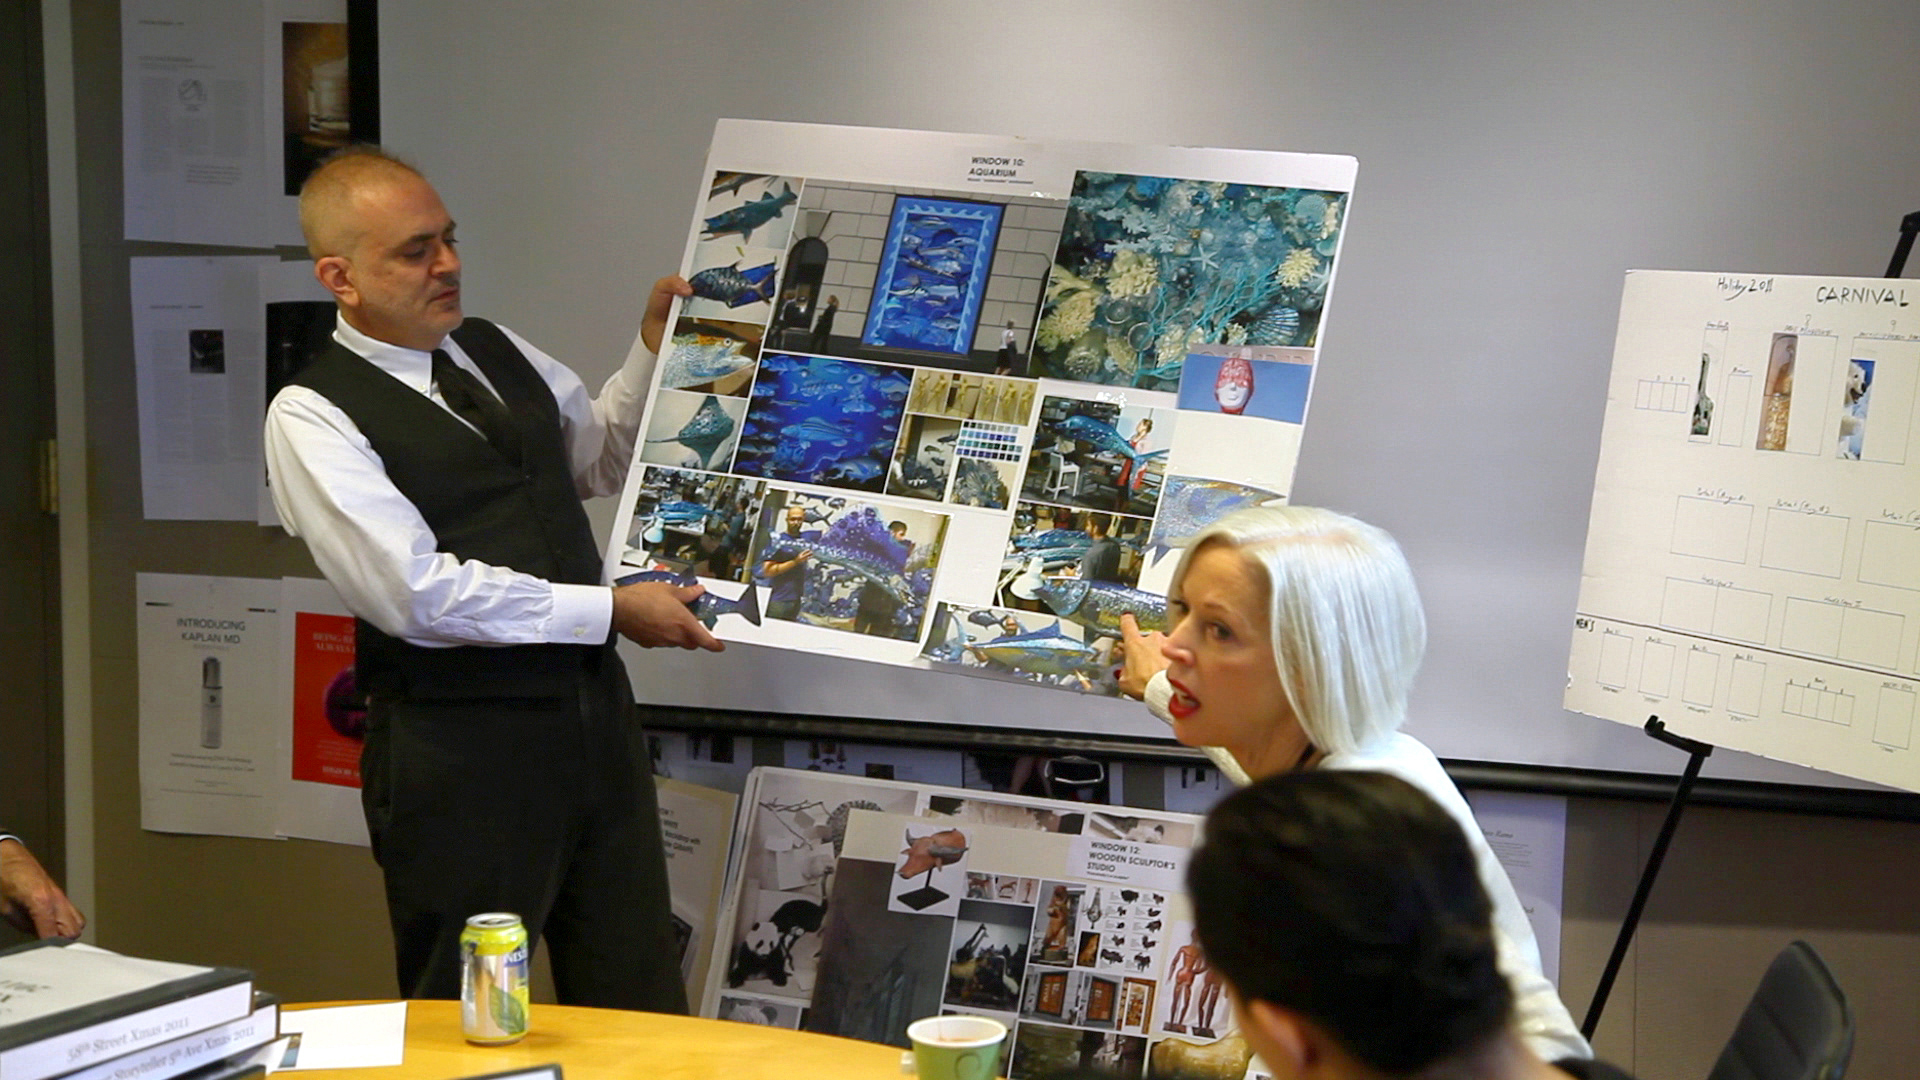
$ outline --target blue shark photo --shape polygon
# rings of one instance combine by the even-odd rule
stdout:
[[[1168,391],[1177,387],[1190,344],[1313,346],[1342,232],[1346,195],[1336,192],[1109,173],[1078,172],[1033,345],[1034,375]]]
[[[755,232],[761,232],[760,246],[785,246],[795,215],[789,210],[799,198],[795,186],[799,181],[790,177],[750,176],[735,173],[724,180],[718,179],[710,188],[707,208],[711,213],[703,219],[701,238],[705,242],[735,235],[741,245],[752,245]],[[741,198],[743,193],[753,193],[751,198]]]
[[[966,355],[972,348],[1004,207],[997,204],[901,195],[895,201],[862,340],[866,346]]]
[[[909,369],[836,359],[769,353],[764,356],[752,391],[734,468],[736,472],[784,481],[822,484],[874,492],[882,491],[899,434],[911,377]]]

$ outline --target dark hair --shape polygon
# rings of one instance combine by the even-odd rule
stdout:
[[[1227,797],[1208,816],[1204,846],[1195,853],[1187,873],[1198,934],[1210,962],[1245,1000],[1262,1000],[1298,1012],[1325,1029],[1353,1057],[1389,1075],[1408,1075],[1483,1045],[1508,1023],[1513,1003],[1511,987],[1498,968],[1489,901],[1480,882],[1473,851],[1456,820],[1424,793],[1394,775],[1351,771],[1317,770],[1276,775]]]

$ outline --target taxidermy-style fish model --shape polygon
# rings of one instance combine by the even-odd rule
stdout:
[[[1164,596],[1117,584],[1073,579],[1048,580],[1041,575],[1042,559],[1030,555],[1022,573],[1008,584],[1009,590],[1022,599],[1042,601],[1057,615],[1102,635],[1116,637],[1120,636],[1120,616],[1129,612],[1134,615],[1142,631],[1165,631],[1168,627],[1167,601]]]
[[[774,277],[776,265],[773,261],[741,271],[736,263],[723,267],[712,267],[698,272],[689,279],[694,296],[724,303],[730,308],[736,308],[760,301],[771,301],[776,284]]]
[[[729,614],[739,615],[756,627],[762,623],[756,585],[749,581],[739,598],[729,600],[711,591],[704,592],[685,606],[711,631],[720,617]],[[682,587],[699,584],[697,577],[690,572],[657,569],[626,574],[615,581],[618,586],[647,582],[666,582]]]
[[[769,192],[754,201],[746,203],[704,220],[703,239],[714,239],[727,234],[739,234],[744,242],[750,242],[752,233],[781,216],[785,208],[797,202],[797,196],[789,184],[783,183],[782,193],[777,196]]]
[[[1140,489],[1144,475],[1143,466],[1147,461],[1165,456],[1168,452],[1166,448],[1144,451],[1135,451],[1129,442],[1112,426],[1084,414],[1077,414],[1051,426],[1059,433],[1073,439],[1090,444],[1098,450],[1126,457],[1132,464],[1129,487],[1136,492]]]
[[[674,437],[646,440],[650,442],[678,442],[700,455],[702,468],[711,468],[713,457],[735,431],[735,421],[724,411],[715,395],[709,394],[694,414]]]

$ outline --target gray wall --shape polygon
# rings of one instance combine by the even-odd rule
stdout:
[[[1920,99],[1920,8],[1905,0],[1816,5],[1720,0],[1573,6],[1502,3],[819,3],[387,2],[383,6],[388,141],[422,162],[463,224],[469,302],[598,377],[625,355],[647,283],[678,261],[713,119],[729,116],[1356,154],[1361,174],[1296,496],[1360,513],[1401,536],[1425,588],[1435,637],[1413,727],[1454,757],[1591,762],[1672,774],[1679,761],[1627,729],[1564,714],[1558,706],[1621,274],[1630,267],[1876,274],[1902,214],[1915,209],[1912,103]],[[72,0],[85,358],[90,678],[67,697],[91,701],[92,801],[68,817],[90,823],[97,873],[91,913],[105,947],[251,966],[286,999],[373,997],[392,992],[378,881],[366,852],[321,844],[162,836],[138,830],[134,571],[271,576],[312,571],[299,544],[243,524],[145,522],[140,517],[126,258],[167,250],[119,239],[118,10],[110,0]],[[1915,825],[1704,810],[1689,817],[1601,1036],[1601,1051],[1646,1076],[1701,1074],[1772,952],[1803,935],[1830,957],[1863,1017],[1855,1075],[1904,1069],[1920,1053]],[[1653,807],[1580,799],[1570,807],[1564,995],[1580,1015],[1659,817]],[[1748,759],[1742,775],[1789,775]]]
[[[1424,588],[1433,642],[1412,708],[1412,728],[1444,756],[1672,773],[1675,755],[1631,729],[1563,712],[1559,707],[1622,275],[1631,267],[1873,275],[1884,268],[1920,157],[1909,134],[1920,78],[1909,49],[1920,39],[1920,9],[1905,0],[1824,6],[1704,0],[1569,6],[1504,3],[1027,2],[603,3],[384,3],[381,8],[386,141],[422,162],[462,224],[470,310],[495,316],[595,375],[624,357],[647,284],[679,261],[714,119],[725,116],[1148,143],[1355,154],[1361,165],[1294,496],[1375,520],[1401,538]],[[741,649],[726,657],[636,657],[638,676],[684,703],[742,706],[735,687],[833,686],[792,708],[860,715],[982,720],[1054,705],[954,676],[929,695],[925,677]],[[1720,753],[1707,774],[1834,784],[1837,778]],[[1109,721],[1119,713],[1093,701],[1086,714]]]

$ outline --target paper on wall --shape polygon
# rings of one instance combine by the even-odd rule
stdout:
[[[268,580],[139,573],[136,580],[140,694],[141,827],[157,831],[275,838],[275,808],[280,789],[274,767],[285,713],[280,693],[278,583]]]

